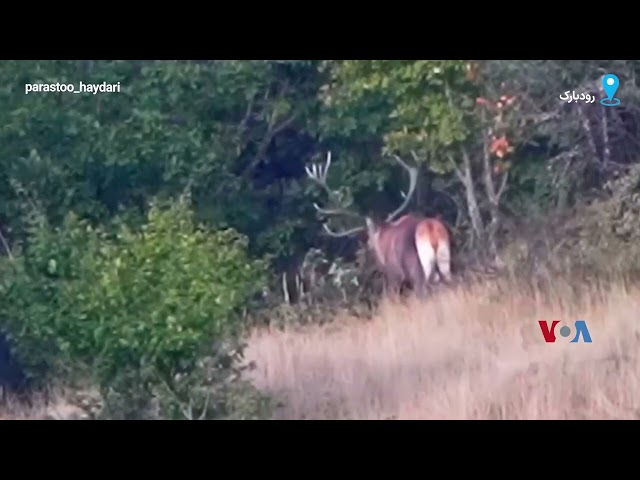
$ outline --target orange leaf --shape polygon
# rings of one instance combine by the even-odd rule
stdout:
[[[494,137],[489,149],[491,154],[495,155],[499,158],[503,158],[512,148],[504,135],[498,139]]]

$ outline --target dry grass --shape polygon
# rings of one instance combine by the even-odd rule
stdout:
[[[549,295],[512,286],[498,294],[495,285],[443,292],[423,302],[384,303],[375,317],[367,322],[345,318],[328,327],[310,327],[295,331],[260,330],[252,333],[247,354],[258,366],[252,373],[254,384],[283,402],[275,418],[297,419],[640,419],[640,364],[637,353],[640,347],[640,288],[623,286],[589,287],[578,301],[567,284],[557,282]],[[579,318],[587,322],[594,343],[572,343],[558,334],[561,324],[556,328],[557,341],[553,345],[544,342],[538,323],[539,319],[558,320],[571,324]]]
[[[510,285],[499,292],[496,284],[441,292],[427,301],[384,302],[374,318],[366,322],[346,317],[322,327],[314,326],[282,331],[262,329],[252,332],[246,356],[258,364],[251,377],[255,385],[282,402],[274,416],[284,419],[639,419],[640,412],[640,287],[626,287],[622,283],[586,288],[578,300],[569,284],[556,281],[551,294],[544,295],[538,290]],[[70,392],[56,392],[49,403],[35,398],[31,409],[12,401],[0,407],[0,419],[71,419],[87,417],[83,411],[67,402]],[[557,319],[572,325],[575,319],[587,321],[593,343],[571,343],[556,330],[556,344],[545,344],[537,322]]]
[[[79,407],[70,403],[68,399],[72,393],[61,390],[56,390],[51,393],[48,401],[41,395],[32,395],[30,399],[30,405],[8,395],[5,402],[0,403],[0,420],[73,420],[88,419],[87,413]]]

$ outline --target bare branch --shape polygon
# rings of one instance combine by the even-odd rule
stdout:
[[[210,397],[210,393],[208,390],[207,392],[203,409],[198,419],[201,420],[202,420],[205,418],[207,411],[209,403]]]
[[[464,187],[468,212],[472,227],[472,228],[477,239],[481,238],[485,229],[484,221],[481,216],[471,171],[471,159],[467,150],[462,146],[461,150],[463,161],[464,172],[457,170],[457,173]]]
[[[6,239],[0,230],[0,241],[2,244],[7,254],[8,258],[12,261],[16,260],[15,259],[13,255],[9,245]]]
[[[531,122],[531,126],[538,126],[546,122],[553,120],[557,120],[560,118],[560,114],[556,111],[552,112],[548,112],[538,113],[526,115],[521,115],[520,118],[521,122],[525,123],[527,122]]]
[[[509,174],[509,173],[510,172],[506,171],[503,176],[497,193],[496,194],[496,198],[498,202],[501,198],[505,190]]]
[[[603,162],[606,169],[610,160],[611,154],[608,130],[607,111],[606,109],[602,112],[601,123],[602,128],[603,148]]]
[[[446,154],[446,156],[448,160],[453,168],[456,175],[460,181],[464,183],[465,179],[464,176],[462,172],[458,167],[453,158],[450,154]]]
[[[447,99],[449,106],[452,110],[454,110],[454,106],[452,97],[451,92],[449,86],[447,82],[445,82],[444,85],[445,95]]]
[[[191,420],[193,420],[192,401],[190,397],[189,400],[188,404],[186,408],[182,407],[181,406],[181,410],[186,419]]]
[[[588,143],[593,159],[598,159],[598,154],[594,136],[590,125],[588,117],[586,116],[582,107],[579,103],[578,105],[578,112],[582,120],[581,125],[585,132],[587,136]]]
[[[401,212],[405,209],[411,200],[416,188],[418,175],[418,170],[416,167],[412,167],[408,165],[398,156],[394,155],[395,160],[408,172],[409,176],[409,188],[408,192],[404,195],[405,199],[403,203],[393,212],[387,216],[386,220],[387,222],[391,221]]]
[[[300,112],[296,111],[286,118],[278,122],[278,111],[274,108],[271,112],[267,125],[266,131],[258,146],[256,153],[242,173],[242,177],[245,178],[251,174],[264,157],[274,137],[287,128],[297,119]],[[252,114],[254,100],[252,99],[249,104],[245,118],[242,122],[240,131],[242,132],[248,120]],[[283,100],[289,91],[289,84],[286,80],[281,86],[278,96]],[[264,100],[265,104],[271,96],[273,85],[271,85],[265,90]]]
[[[241,176],[247,178],[263,159],[272,141],[277,134],[288,127],[296,120],[298,113],[296,112],[284,120],[280,123],[276,125],[275,120],[275,114],[273,114],[269,122],[266,134],[261,141],[259,145],[256,153],[245,170],[244,170]]]
[[[490,155],[488,134],[485,133],[483,141],[483,152],[482,156],[483,166],[483,174],[486,193],[489,200],[491,204],[497,205],[496,194],[492,176]]]
[[[238,138],[242,138],[246,130],[250,119],[253,114],[253,109],[255,98],[255,94],[248,103],[247,109],[245,115],[239,125],[238,130]]]
[[[285,304],[291,304],[287,285],[287,283],[286,279],[287,273],[286,272],[283,272],[282,277],[282,288],[284,299]]]

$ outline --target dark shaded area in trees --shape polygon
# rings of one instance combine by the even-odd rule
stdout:
[[[23,369],[19,364],[17,360],[13,355],[11,346],[5,333],[0,332],[0,386],[5,393],[9,392],[13,394],[22,394],[26,392],[29,385],[28,379]]]

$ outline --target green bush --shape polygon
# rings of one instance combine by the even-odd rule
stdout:
[[[186,202],[178,202],[166,208],[152,205],[146,222],[137,232],[121,225],[112,233],[96,229],[73,214],[68,215],[62,227],[50,230],[42,221],[36,225],[23,255],[16,263],[13,275],[3,285],[5,299],[2,315],[18,347],[18,354],[33,375],[40,378],[46,372],[71,378],[91,378],[100,389],[110,416],[135,417],[148,415],[154,407],[157,414],[175,416],[185,412],[196,403],[209,405],[205,414],[211,416],[225,410],[219,399],[224,397],[219,388],[237,375],[241,349],[237,342],[240,324],[238,314],[264,282],[265,264],[247,257],[247,240],[232,230],[208,231],[194,224]],[[217,387],[218,398],[211,398],[211,388],[195,393],[208,385]]]
[[[625,174],[614,180],[605,183],[603,190],[588,204],[562,210],[536,219],[528,218],[518,224],[517,233],[509,233],[509,242],[503,252],[503,259],[514,276],[541,277],[545,279],[563,276],[572,281],[614,278],[640,279],[640,165],[635,165]]]

